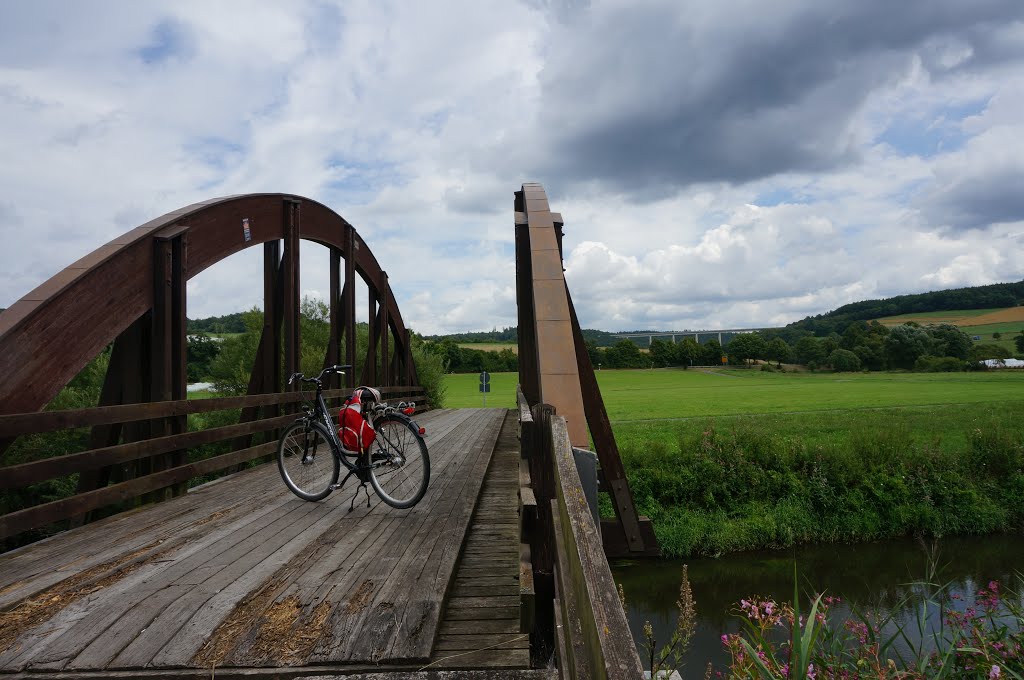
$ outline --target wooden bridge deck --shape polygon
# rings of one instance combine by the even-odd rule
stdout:
[[[435,411],[418,417],[426,429],[433,471],[427,496],[414,508],[403,512],[387,507],[370,492],[370,508],[361,494],[352,513],[348,509],[355,486],[351,483],[319,503],[302,502],[287,491],[274,465],[266,465],[196,489],[183,497],[83,527],[0,556],[0,674],[26,672],[35,678],[87,676],[162,677],[219,677],[296,677],[326,672],[419,668],[433,661],[440,667],[525,667],[528,653],[521,641],[504,646],[517,651],[490,660],[478,651],[470,664],[441,660],[483,640],[457,636],[473,617],[464,611],[442,618],[449,592],[462,610],[478,605],[497,605],[503,622],[492,630],[512,636],[519,619],[511,598],[487,600],[489,586],[517,572],[517,502],[507,483],[508,471],[494,471],[486,510],[477,510],[482,528],[467,549],[457,580],[454,572],[507,411],[503,409]],[[481,553],[481,547],[502,538],[509,542],[492,559]],[[495,598],[512,594],[512,588],[495,589]],[[476,624],[473,633],[489,633]]]

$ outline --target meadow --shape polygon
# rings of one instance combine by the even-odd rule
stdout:
[[[599,371],[598,378],[639,511],[651,517],[665,553],[674,556],[715,555],[733,551],[820,541],[859,541],[911,534],[940,535],[1020,530],[1024,516],[1024,371],[941,374],[889,373],[770,373],[743,369],[703,371],[661,370]],[[449,406],[479,406],[478,376],[448,376]],[[488,405],[513,406],[512,395],[517,378],[514,374],[494,374]]]

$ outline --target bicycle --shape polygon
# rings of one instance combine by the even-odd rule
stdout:
[[[342,375],[351,365],[336,365],[325,368],[316,378],[308,378],[300,373],[293,374],[288,381],[289,386],[295,381],[316,384],[315,398],[302,402],[303,415],[285,429],[280,438],[278,448],[278,466],[284,482],[295,495],[307,501],[318,501],[340,488],[354,475],[360,482],[360,487],[366,494],[368,508],[371,500],[365,486],[368,482],[382,501],[395,508],[407,509],[419,502],[426,492],[430,475],[430,462],[427,448],[423,438],[424,431],[410,417],[415,405],[402,402],[396,407],[381,401],[369,404],[362,414],[375,433],[374,440],[362,451],[346,449],[332,422],[323,395],[322,377],[331,373]],[[338,482],[342,465],[348,470],[344,480]],[[359,492],[358,488],[349,507],[351,512]]]

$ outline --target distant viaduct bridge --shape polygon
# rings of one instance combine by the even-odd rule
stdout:
[[[677,342],[677,338],[693,337],[698,344],[709,341],[716,338],[720,345],[733,336],[740,334],[771,330],[767,328],[746,328],[742,329],[731,329],[688,331],[652,332],[642,333],[624,333],[612,334],[616,337],[636,341],[646,338],[648,347],[656,337],[661,340],[669,339],[673,344]]]
[[[325,395],[336,400],[358,383],[379,385],[386,399],[424,399],[409,336],[384,270],[353,226],[326,206],[296,195],[262,194],[215,199],[182,208],[134,229],[66,268],[0,315],[0,542],[0,671],[46,680],[82,678],[297,678],[328,675],[428,678],[425,668],[460,670],[459,678],[638,678],[642,668],[608,566],[606,555],[646,556],[660,553],[648,519],[638,517],[562,270],[562,217],[552,212],[542,186],[526,183],[514,196],[521,371],[515,409],[420,409],[433,468],[427,496],[414,508],[398,512],[371,499],[349,511],[350,487],[314,504],[291,496],[272,464],[279,430],[293,420],[302,396],[282,379],[298,369],[301,349],[299,248],[303,239],[327,246],[330,263],[330,333],[323,364],[364,362]],[[197,400],[186,399],[186,281],[215,263],[251,246],[263,250],[264,324],[245,395]],[[97,406],[48,411],[47,405],[94,357],[112,347]],[[596,521],[577,467],[592,439],[600,465],[601,490],[610,495],[617,518]],[[366,291],[370,339],[357,355],[356,286]],[[86,440],[83,450],[54,452],[52,435],[67,430]]]

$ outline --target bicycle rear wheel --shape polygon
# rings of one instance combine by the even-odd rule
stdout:
[[[289,426],[280,437],[278,451],[278,464],[281,475],[288,488],[297,496],[308,501],[317,501],[326,497],[331,491],[331,485],[337,482],[340,472],[340,462],[332,451],[329,435],[323,425],[315,422],[298,421]]]
[[[390,506],[401,509],[409,508],[419,502],[425,493],[429,482],[430,464],[426,445],[415,426],[408,420],[390,414],[381,418],[375,424],[376,436],[369,449],[370,482],[378,496]]]

